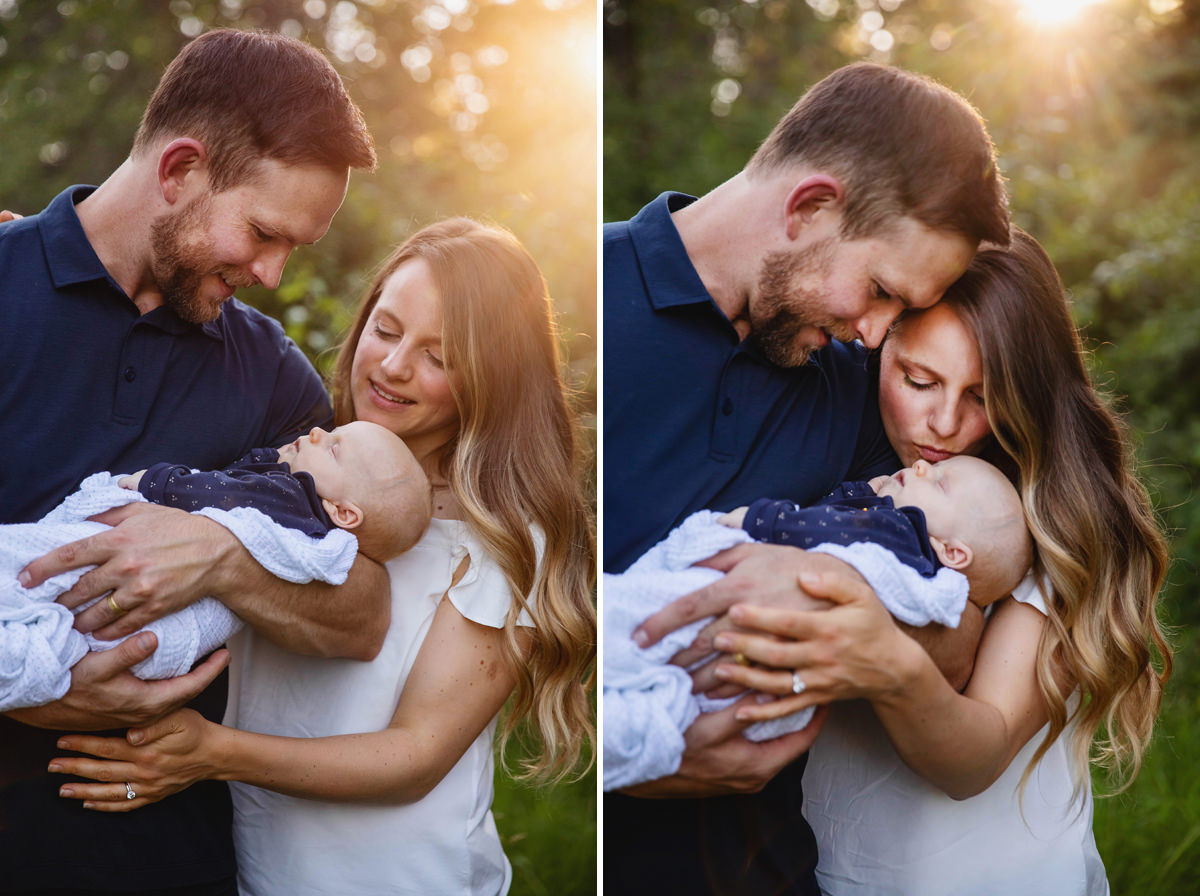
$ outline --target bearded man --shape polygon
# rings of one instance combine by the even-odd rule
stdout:
[[[235,288],[257,284],[275,288],[292,249],[323,237],[345,195],[350,169],[375,166],[372,137],[334,68],[315,48],[274,33],[219,30],[191,41],[167,69],[148,105],[128,159],[98,187],[70,186],[39,214],[0,226],[0,426],[7,446],[0,482],[0,523],[38,520],[91,472],[134,471],[168,458],[202,469],[220,468],[254,446],[282,444],[332,420],[331,406],[316,372],[276,322],[232,299]],[[154,637],[145,633],[108,652],[89,654],[73,668],[70,690],[54,703],[14,711],[0,721],[0,892],[236,894],[229,797],[224,783],[204,783],[145,809],[117,817],[92,812],[57,796],[62,777],[46,774],[59,732],[141,725],[163,716],[205,689],[228,660],[223,651],[178,680],[141,682],[128,669],[154,651]],[[97,563],[61,601],[71,606],[110,593],[78,616],[76,627],[107,639],[119,637],[211,593],[270,638],[302,652],[368,659],[377,652],[388,624],[386,572],[360,556],[343,587],[287,585],[229,547],[227,530],[202,518],[154,506],[133,514],[104,515],[115,526],[72,552],[67,566]],[[199,709],[219,721],[223,694]],[[241,580],[235,595],[220,584]]]
[[[931,81],[900,70],[864,63],[838,70],[811,88],[774,129],[743,171],[700,198],[665,192],[627,222],[606,225],[604,236],[603,497],[605,570],[619,573],[698,508],[731,509],[770,493],[808,504],[845,479],[864,479],[896,468],[881,425],[864,349],[877,347],[901,309],[930,307],[966,268],[981,240],[1008,243],[1008,211],[993,148],[982,121],[965,100]],[[761,744],[744,739],[729,710],[693,724],[678,773],[605,797],[605,885],[619,893],[815,894],[816,841],[800,814],[802,757],[815,735],[815,727]],[[798,590],[790,583],[761,582],[763,591]]]

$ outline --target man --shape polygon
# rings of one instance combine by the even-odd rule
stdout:
[[[897,467],[884,436],[862,350],[841,340],[877,347],[895,316],[905,307],[928,308],[965,269],[980,241],[1008,242],[1008,213],[992,145],[976,112],[953,92],[908,73],[867,63],[841,69],[810,89],[776,127],[742,172],[699,199],[664,193],[630,221],[605,226],[604,490],[606,571],[618,573],[696,508],[730,509],[767,494],[810,503],[844,479],[868,478]],[[814,893],[815,842],[800,813],[802,756],[820,725],[761,745],[743,739],[731,709],[704,717],[689,729],[683,761],[677,774],[605,798],[605,881],[622,893]],[[741,599],[753,602],[798,597],[795,557],[811,556],[791,548],[757,546],[735,554],[730,581],[740,582]],[[942,648],[961,667],[973,646],[955,643]]]
[[[374,146],[360,114],[328,60],[310,46],[272,33],[227,31],[208,33],[189,44],[166,70],[148,106],[129,157],[99,188],[71,186],[38,215],[0,226],[0,423],[8,446],[0,482],[0,520],[13,523],[38,519],[90,472],[131,472],[167,458],[205,469],[223,466],[256,445],[284,443],[333,418],[320,378],[277,323],[231,299],[235,288],[257,284],[275,287],[292,248],[319,240],[345,196],[349,169],[374,167]],[[228,794],[223,784],[198,786],[139,812],[106,818],[57,797],[62,778],[45,774],[58,732],[147,723],[196,696],[225,665],[223,650],[180,680],[141,683],[127,669],[154,650],[154,636],[142,635],[107,653],[91,654],[73,668],[70,690],[54,703],[13,712],[0,723],[0,859],[3,891],[236,893]],[[77,628],[114,639],[210,593],[268,637],[301,651],[367,659],[377,651],[388,622],[386,573],[360,556],[335,599],[328,585],[293,586],[269,576],[218,524],[168,508],[148,506],[103,517],[116,528],[36,560],[20,576],[29,586],[65,569],[96,563],[62,599],[69,607],[108,594],[78,617]],[[219,717],[221,696],[205,712]]]

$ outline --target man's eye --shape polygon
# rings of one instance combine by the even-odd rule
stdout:
[[[258,226],[252,225],[252,229],[255,236],[260,242],[266,242],[270,240],[270,236]]]

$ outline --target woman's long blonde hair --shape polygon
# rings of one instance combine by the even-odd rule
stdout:
[[[1126,788],[1139,770],[1172,666],[1172,652],[1157,618],[1156,603],[1169,563],[1165,538],[1137,472],[1125,425],[1097,394],[1084,365],[1084,353],[1068,307],[1064,288],[1050,259],[1033,238],[1015,228],[1009,248],[983,247],[965,274],[943,297],[977,339],[982,360],[985,408],[998,445],[1015,462],[1025,514],[1037,548],[1033,572],[1050,584],[1048,621],[1037,649],[1037,680],[1049,711],[1049,728],[1022,780],[1070,722],[1075,721],[1070,741],[1081,788],[1090,757],[1107,770],[1116,791]],[[1073,710],[1068,703],[1076,686],[1081,698]]]
[[[513,598],[505,624],[505,660],[518,679],[515,695],[501,726],[501,749],[526,716],[536,724],[543,745],[540,755],[522,761],[522,776],[551,781],[586,771],[594,757],[594,717],[588,695],[595,672],[594,536],[583,484],[581,449],[562,376],[552,309],[540,270],[512,233],[462,217],[430,224],[406,240],[382,265],[339,353],[334,377],[334,411],[339,422],[354,419],[349,376],[359,338],[388,278],[404,262],[419,258],[428,263],[442,300],[444,361],[461,385],[453,389],[461,423],[459,432],[441,456],[441,467],[468,522],[505,573]],[[517,619],[523,609],[535,620],[532,648],[523,650],[518,640]],[[540,532],[546,542],[540,556],[532,529]]]

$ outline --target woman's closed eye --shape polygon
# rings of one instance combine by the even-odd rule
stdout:
[[[382,339],[396,339],[400,337],[400,334],[386,329],[378,323],[374,323],[372,329],[374,335]]]
[[[911,388],[921,391],[933,388],[937,382],[929,381],[923,381],[915,379],[910,375],[906,373],[903,376],[903,382]]]

